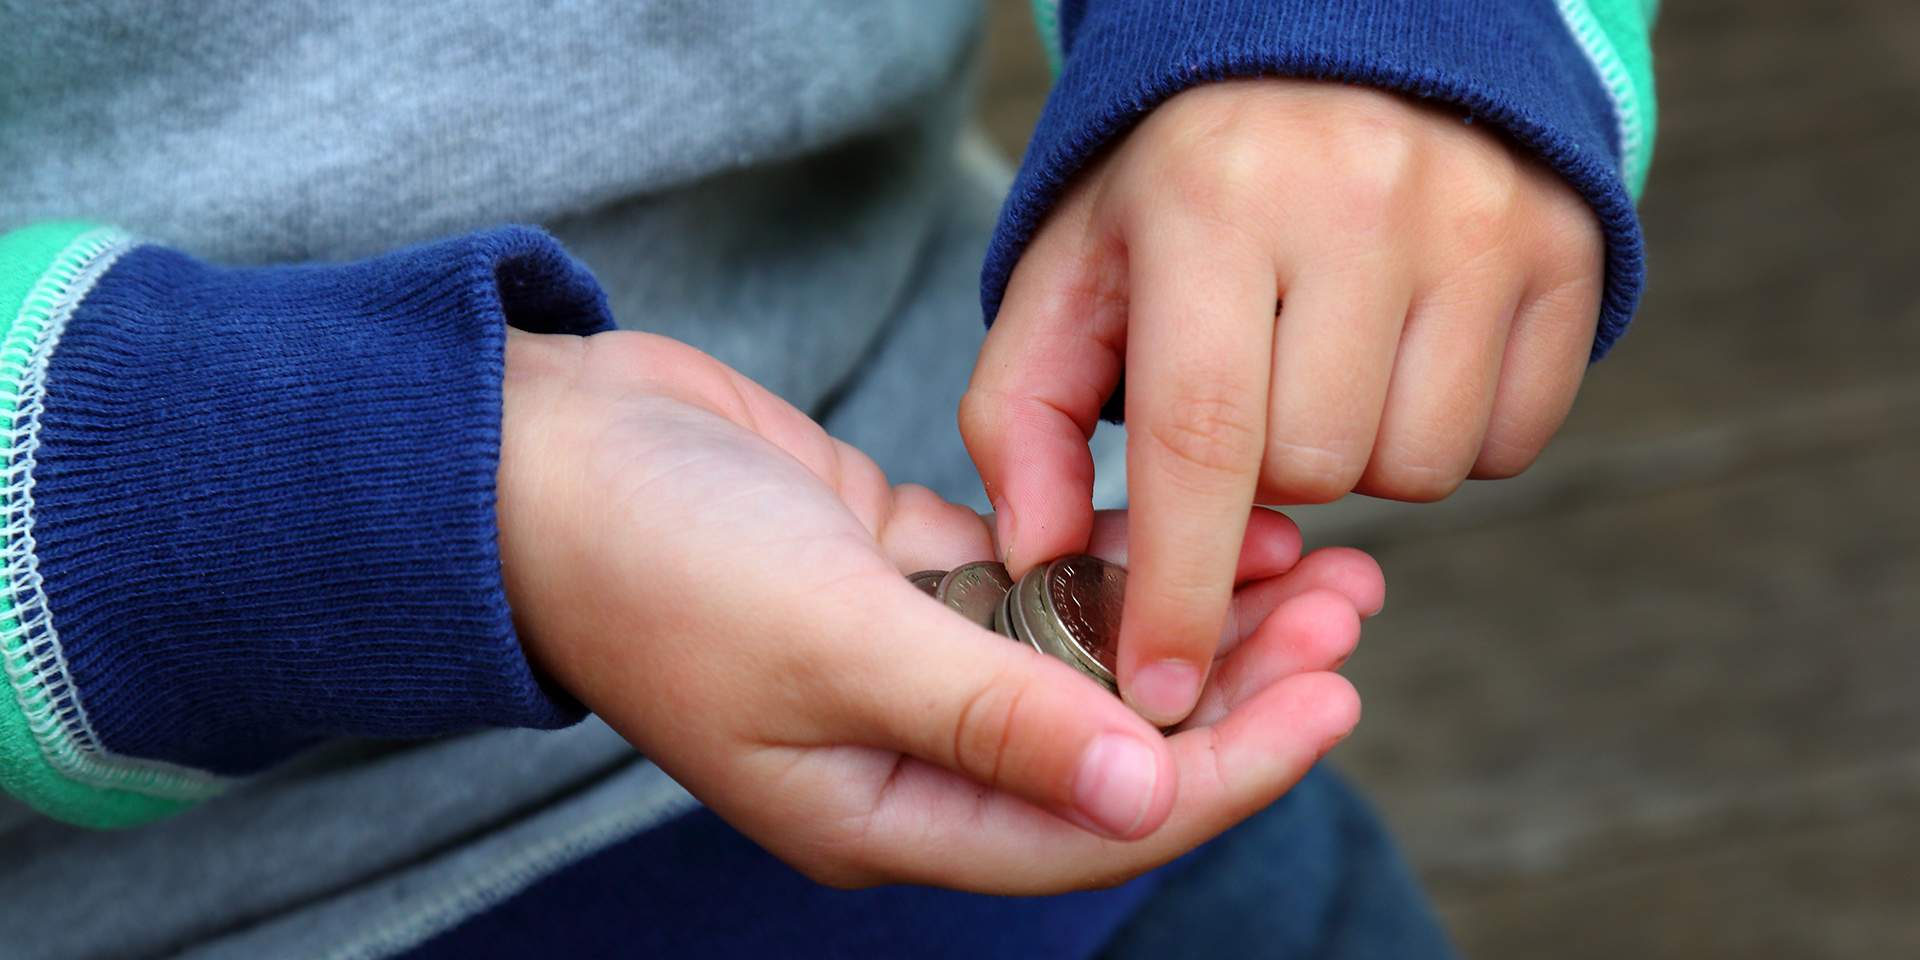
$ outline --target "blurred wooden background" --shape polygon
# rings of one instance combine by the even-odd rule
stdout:
[[[1383,560],[1392,598],[1348,670],[1367,700],[1366,721],[1334,757],[1382,806],[1470,958],[1743,958],[1749,960],[1920,956],[1920,282],[1920,5],[1911,0],[1673,0],[1656,33],[1662,125],[1645,215],[1652,282],[1634,332],[1591,376],[1574,419],[1538,468],[1515,482],[1474,485],[1446,505],[1415,507],[1356,501],[1302,513],[1310,542],[1361,542]],[[1016,156],[1045,96],[1048,75],[1021,0],[994,0],[981,117],[998,144]]]

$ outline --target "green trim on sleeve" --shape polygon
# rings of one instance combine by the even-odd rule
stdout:
[[[1064,59],[1058,14],[1061,0],[1032,0],[1033,15],[1054,76],[1058,78]]]
[[[1652,157],[1657,124],[1657,106],[1650,40],[1651,28],[1660,0],[1555,0],[1562,19],[1593,66],[1614,107],[1622,175],[1635,201],[1644,190]]]
[[[6,461],[0,469],[0,661],[8,684],[0,693],[0,787],[45,815],[94,829],[129,826],[164,817],[222,789],[225,781],[204,772],[105,751],[94,734],[70,677],[33,557],[32,475],[48,362],[69,317],[94,284],[133,243],[122,233],[83,222],[38,224],[0,236],[0,454]]]

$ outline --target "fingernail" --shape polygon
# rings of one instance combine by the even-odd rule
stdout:
[[[1011,559],[1016,531],[1016,524],[1014,515],[1003,499],[993,499],[992,503],[996,516],[996,534],[1000,556],[1003,562]]]
[[[1187,662],[1169,659],[1150,664],[1137,671],[1128,690],[1127,700],[1137,713],[1157,726],[1169,726],[1183,720],[1192,710],[1200,693],[1201,675],[1197,667]]]
[[[1074,802],[1078,811],[1094,825],[1116,838],[1129,838],[1145,816],[1152,802],[1158,777],[1158,766],[1153,749],[1135,738],[1124,734],[1108,733],[1097,737],[1082,755],[1074,785]]]

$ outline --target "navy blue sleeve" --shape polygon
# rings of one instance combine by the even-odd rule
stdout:
[[[425,737],[487,725],[557,727],[579,719],[580,707],[543,685],[521,654],[503,590],[494,516],[506,326],[579,335],[612,328],[604,296],[592,277],[543,232],[512,227],[421,246],[353,264],[224,269],[157,246],[132,246],[84,293],[49,352],[32,472],[32,541],[48,624],[73,701],[65,719],[102,761],[247,774],[329,736]]]
[[[1599,360],[1624,331],[1634,312],[1644,280],[1641,232],[1623,168],[1629,145],[1622,143],[1620,89],[1611,90],[1597,70],[1596,47],[1607,39],[1597,26],[1583,41],[1549,0],[1059,0],[1042,0],[1042,24],[1055,32],[1060,73],[1002,212],[983,270],[982,303],[988,323],[996,316],[1012,270],[1035,231],[1076,174],[1158,105],[1186,88],[1227,79],[1263,76],[1305,78],[1366,85],[1449,106],[1466,121],[1491,125],[1559,173],[1595,210],[1607,243],[1604,302],[1592,356]]]

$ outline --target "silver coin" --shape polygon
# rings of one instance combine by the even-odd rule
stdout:
[[[1017,586],[1011,617],[1019,634],[1034,648],[1071,666],[1113,693],[1117,688],[1110,670],[1103,670],[1086,656],[1069,635],[1066,628],[1050,610],[1048,596],[1051,565],[1032,570]]]
[[[994,613],[992,627],[995,631],[1011,640],[1020,640],[1013,632],[1009,615],[1009,605],[1013,596],[1013,591],[1009,590],[996,607]]]
[[[995,611],[1004,600],[1013,583],[1005,567],[997,562],[986,561],[965,564],[949,572],[938,585],[935,596],[946,605],[982,627],[992,629]]]
[[[1126,578],[1125,569],[1091,556],[1079,555],[1059,559],[1045,565],[1041,591],[1043,622],[1058,642],[1087,670],[1108,686],[1114,685],[1121,618]]]
[[[908,575],[909,582],[930,596],[937,596],[938,587],[948,571],[932,570],[925,570]]]
[[[1025,599],[1030,592],[1029,583],[1033,576],[1032,571],[1011,590],[1006,603],[1006,620],[1013,638],[1048,656],[1055,656],[1053,650],[1043,643],[1029,625],[1025,603]]]

